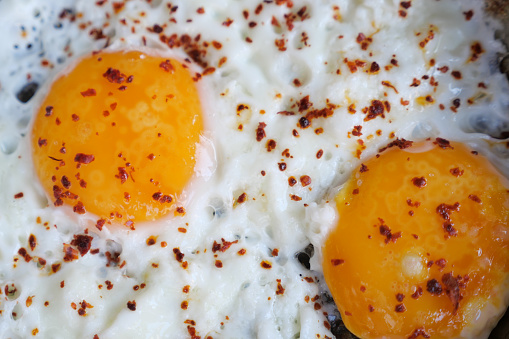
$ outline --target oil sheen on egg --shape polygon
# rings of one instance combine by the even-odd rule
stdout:
[[[84,214],[87,210],[97,215],[102,225],[106,221],[124,222],[134,229],[134,221],[153,220],[167,213],[190,179],[195,167],[195,151],[202,128],[201,102],[190,72],[178,61],[152,56],[136,51],[109,53],[95,53],[82,60],[71,70],[56,80],[36,115],[32,135],[34,166],[45,189],[55,206],[70,204],[75,212]]]
[[[324,245],[324,275],[348,328],[361,338],[416,338],[420,337],[447,338],[455,337],[474,338],[485,335],[492,318],[503,314],[508,297],[509,271],[509,240],[508,233],[509,199],[506,180],[490,166],[486,159],[462,145],[449,143],[439,138],[429,150],[411,153],[412,144],[403,142],[393,145],[401,148],[385,150],[376,158],[368,160],[357,169],[336,200],[339,216],[338,224]]]
[[[508,126],[509,88],[507,78],[497,70],[497,58],[507,50],[493,36],[499,24],[485,14],[480,0],[353,2],[348,0],[300,1],[172,1],[0,0],[0,300],[0,338],[270,338],[328,338],[349,336],[344,324],[363,338],[376,337],[386,325],[394,335],[486,337],[507,305],[503,280],[506,273],[505,194],[495,183],[500,175],[478,176],[493,165],[506,179],[509,172],[509,155],[504,138]],[[337,202],[381,189],[365,182],[379,168],[389,170],[407,159],[425,158],[399,189],[411,190],[398,203],[404,205],[403,226],[384,214],[402,206],[377,204],[381,212],[360,209],[373,230],[370,241],[360,228],[347,228],[345,210]],[[358,279],[379,269],[369,257],[387,249],[400,269],[382,279],[361,281],[366,290],[361,293]],[[463,189],[455,199],[431,191],[451,179]],[[415,144],[447,139],[455,149],[433,149],[419,154]],[[437,307],[436,313],[453,324],[428,323],[424,314]],[[378,151],[404,140],[415,142],[409,149]],[[350,260],[367,260],[345,276]],[[458,162],[445,170],[436,163],[446,153],[444,161]],[[446,221],[457,233],[444,239]],[[410,180],[425,177],[426,186],[418,187]],[[359,194],[348,198],[352,185],[359,185]],[[426,171],[445,173],[438,178],[425,176]],[[456,177],[449,171],[457,166],[464,174]],[[411,298],[418,286],[423,289],[422,297]],[[381,183],[394,196],[390,180]],[[381,217],[390,232],[381,233]],[[356,255],[363,245],[375,248]],[[371,284],[382,284],[378,295]],[[328,246],[337,237],[338,248]],[[394,311],[402,303],[405,312]],[[362,163],[369,169],[361,174]],[[419,231],[404,230],[412,225]]]

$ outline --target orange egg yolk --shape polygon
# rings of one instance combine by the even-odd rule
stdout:
[[[136,51],[129,52],[99,53],[82,59],[70,72],[59,77],[53,84],[35,118],[32,134],[33,162],[40,180],[55,206],[66,204],[71,205],[76,213],[92,212],[104,220],[123,222],[132,228],[134,221],[153,220],[167,214],[175,205],[176,198],[182,191],[192,176],[195,164],[195,150],[202,128],[201,105],[197,89],[188,69],[176,60],[152,56]]]
[[[424,152],[415,152],[415,145],[407,150],[390,149],[359,166],[336,199],[339,217],[337,225],[330,234],[323,248],[323,265],[325,278],[347,328],[360,338],[457,338],[462,331],[480,331],[485,325],[477,319],[486,319],[495,308],[503,313],[505,295],[509,285],[509,195],[501,177],[485,158],[459,144],[449,144],[441,138],[440,146]]]

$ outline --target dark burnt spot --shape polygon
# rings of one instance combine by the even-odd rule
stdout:
[[[305,117],[301,117],[299,120],[299,126],[304,129],[305,128],[306,128],[310,126],[310,121]]]
[[[312,256],[313,258],[314,252],[314,247],[311,243],[308,246],[301,251],[297,252],[295,255],[296,258],[302,266],[309,270],[310,268],[310,260]]]
[[[27,103],[35,94],[39,87],[39,84],[35,82],[31,82],[26,84],[25,84],[16,95],[16,97],[19,101],[23,103]]]

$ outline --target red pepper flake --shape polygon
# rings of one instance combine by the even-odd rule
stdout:
[[[76,114],[72,114],[71,119],[72,117],[73,122],[75,122],[79,121],[79,116]]]
[[[246,250],[245,249],[241,249],[237,252],[239,256],[240,254],[241,256],[245,254],[246,252]]]
[[[358,126],[354,126],[354,127],[351,133],[353,134],[351,135],[358,136],[362,136],[361,129],[362,131],[362,126],[360,125],[356,125]]]
[[[432,143],[436,145],[443,149],[449,149],[447,148],[453,149],[453,147],[451,146],[449,141],[445,139],[441,138],[436,138],[436,140]]]
[[[422,288],[419,285],[416,290],[411,296],[413,299],[417,299],[422,296],[423,292]]]
[[[260,264],[261,267],[265,269],[270,269],[272,268],[272,264],[270,262],[266,261],[262,261]]]
[[[26,249],[25,248],[21,248],[18,250],[18,254],[23,257],[26,262],[30,262],[32,259],[32,257],[28,254]]]
[[[450,213],[453,211],[459,211],[460,204],[457,201],[454,205],[450,205],[443,203],[438,206],[437,205],[436,212],[445,220],[450,220]]]
[[[277,286],[276,295],[283,295],[285,291],[285,290],[282,285],[281,283],[281,279],[277,279],[276,282],[277,280]]]
[[[282,162],[283,163],[278,163],[278,168],[279,166],[280,171],[285,171],[287,167],[286,163]]]
[[[151,246],[156,244],[157,238],[158,237],[153,236],[149,236],[151,237],[147,238],[146,242],[147,246]]]
[[[71,183],[67,177],[67,176],[64,175],[63,177],[62,175],[61,182],[64,188],[69,189],[71,187]]]
[[[463,12],[466,21],[470,21],[474,14],[473,10],[468,10],[467,12]]]
[[[462,75],[460,71],[452,71],[451,74],[454,78],[458,80],[462,79]]]
[[[375,309],[374,308],[371,304],[367,306],[369,307],[368,308],[369,312],[374,312]]]
[[[83,256],[90,250],[91,244],[93,237],[83,234],[79,234],[81,235],[74,235],[74,239],[69,243],[73,246],[77,247],[78,250],[81,256]]]
[[[453,176],[458,177],[463,175],[464,174],[464,170],[461,170],[457,167],[455,168],[450,169],[450,172]]]
[[[396,296],[396,300],[401,303],[404,299],[405,297],[406,296],[401,293],[397,293]]]
[[[98,220],[97,221],[95,226],[100,230],[98,231],[101,231],[103,227],[106,222],[106,220],[104,219],[100,219]]]
[[[412,202],[412,200],[411,199],[407,199],[407,201],[406,201],[408,206],[413,207],[419,207],[421,203],[417,201],[416,202]]]
[[[364,121],[368,121],[380,116],[380,117],[385,118],[385,108],[383,103],[379,100],[372,100],[367,112],[367,116],[364,119]]]
[[[47,139],[45,139],[39,138],[38,141],[38,146],[41,147],[43,146],[47,146]]]
[[[221,24],[224,26],[229,27],[233,22],[233,20],[229,18],[228,18]]]
[[[95,159],[94,155],[81,153],[77,153],[75,156],[74,161],[80,164],[88,164],[95,160]]]
[[[470,61],[474,62],[475,61],[480,57],[480,55],[484,53],[484,51],[480,42],[475,41],[471,46],[471,54]]]
[[[104,79],[105,78],[111,83],[121,84],[125,82],[127,77],[125,74],[121,73],[118,69],[114,69],[110,67],[107,70],[103,75]]]
[[[75,249],[68,244],[64,244],[63,250],[64,254],[63,260],[66,262],[70,262],[79,258],[78,254],[78,250]]]
[[[285,43],[285,39],[275,39],[275,46],[279,49],[277,50],[284,52],[282,51],[286,51],[287,47],[286,49]]]
[[[315,282],[313,281],[315,280],[311,277],[305,277],[303,278],[306,282],[311,283]]]
[[[372,62],[369,70],[369,73],[374,74],[378,73],[380,69],[380,67],[376,62]]]
[[[215,266],[218,268],[222,268],[223,266],[222,262],[220,261],[222,260],[216,260],[215,262]]]
[[[385,244],[389,244],[387,243],[392,242],[394,243],[401,237],[402,233],[398,232],[393,234],[388,226],[385,224],[383,219],[379,218],[378,219],[380,223],[379,230],[379,231],[381,235],[385,236]]]
[[[34,251],[37,245],[37,241],[35,235],[31,234],[30,235],[28,241],[29,246],[32,252],[33,251]]]
[[[397,313],[401,313],[406,311],[406,306],[405,308],[404,304],[398,304],[397,306],[396,304],[395,310]]]
[[[159,64],[159,67],[165,71],[166,72],[168,72],[172,74],[174,73],[175,69],[171,63],[171,61],[167,59]]]
[[[420,336],[427,339],[431,337],[429,334],[428,335],[424,329],[425,328],[416,328],[408,338],[409,339],[415,339],[419,337]]]
[[[334,266],[338,266],[344,263],[345,261],[342,259],[331,259],[331,264]]]
[[[59,271],[61,267],[61,264],[59,263],[55,263],[57,264],[52,264],[51,267],[52,272],[55,273]]]
[[[110,282],[112,281],[107,280],[106,282],[105,280],[106,287],[107,285],[107,290],[111,290],[113,287],[114,285]]]
[[[215,72],[216,69],[213,67],[207,67],[202,73],[203,76],[209,75]]]
[[[183,262],[184,255],[180,250],[179,248],[174,248],[173,251],[175,255],[176,260],[181,263]]]
[[[275,149],[277,144],[275,140],[271,139],[270,138],[267,142],[266,148],[267,146],[267,151],[270,152],[274,149]]]
[[[212,45],[215,49],[220,50],[222,48],[222,44],[220,42],[216,41],[212,41]]]
[[[414,185],[419,188],[422,188],[426,186],[427,184],[426,179],[423,177],[414,177],[412,180],[413,185]]]
[[[432,279],[427,282],[427,291],[433,295],[440,295],[442,292],[442,285],[436,279]]]
[[[212,252],[215,253],[218,251],[220,252],[224,252],[229,249],[232,244],[238,243],[238,240],[232,241],[234,242],[225,241],[225,239],[223,238],[221,238],[222,244],[220,244],[215,241],[214,242],[212,248]]]
[[[52,106],[46,106],[45,111],[45,116],[48,117],[52,115],[53,113],[53,111],[54,107]]]
[[[414,77],[412,84],[411,83],[410,87],[418,87],[421,83],[421,81],[415,78]]]
[[[125,2],[114,2],[113,1],[112,6],[114,10],[114,12],[118,14],[119,12],[123,10],[125,4],[123,3]]]
[[[245,202],[246,202],[247,198],[247,194],[246,193],[242,193],[237,199],[237,201],[236,199],[237,204],[241,204]]]
[[[94,89],[88,89],[85,91],[79,93],[84,97],[96,96],[96,90]]]
[[[297,182],[297,181],[293,176],[289,178],[288,177],[288,182],[290,187],[293,187]]]
[[[435,263],[439,268],[440,266],[440,269],[444,269],[447,263],[447,260],[443,258],[436,260]]]
[[[82,202],[80,201],[78,201],[73,207],[73,211],[78,214],[83,214],[87,211],[86,210]]]
[[[407,9],[411,7],[411,1],[401,1],[400,4],[401,7],[405,9]]]
[[[130,301],[128,301],[127,304],[127,308],[132,311],[135,311],[136,309],[136,301],[134,300]]]
[[[164,195],[160,192],[157,192],[153,194],[152,197],[155,201],[157,201],[161,203],[171,203],[173,200],[171,196],[169,195]]]
[[[15,200],[16,199],[19,199],[23,197],[24,195],[24,193],[22,192],[20,192],[14,195]]]
[[[291,200],[296,201],[301,201],[302,199],[302,198],[296,195],[290,195]]]
[[[362,163],[359,170],[360,173],[364,173],[370,170],[368,168],[365,164]]]
[[[382,81],[381,83],[382,85],[393,89],[397,95],[399,93],[395,86],[394,86],[388,81]]]
[[[257,129],[256,130],[256,140],[259,142],[264,138],[266,137],[266,133],[265,133],[264,129],[267,125],[263,122],[260,122]]]
[[[446,238],[449,237],[453,236],[457,236],[457,230],[454,228],[452,223],[448,221],[445,221],[442,226],[444,230],[447,234],[446,233]]]
[[[118,167],[118,174],[115,175],[115,178],[120,179],[122,185],[123,184],[127,181],[127,180],[129,176],[127,172],[125,167]]]
[[[467,197],[471,200],[477,203],[481,203],[482,202],[480,198],[477,195],[471,194]]]
[[[451,272],[442,275],[442,282],[445,287],[445,291],[452,303],[454,308],[453,313],[455,315],[459,307],[459,301],[463,298],[460,292],[460,286],[459,281],[461,277],[455,278]]]
[[[305,175],[304,175],[300,177],[300,181],[302,186],[304,187],[310,185],[311,183],[311,178],[309,176]]]

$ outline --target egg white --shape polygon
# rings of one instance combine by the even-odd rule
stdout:
[[[14,284],[19,292],[0,301],[0,337],[30,337],[36,328],[38,336],[56,338],[118,338],[127,336],[153,338],[189,338],[189,325],[202,337],[227,338],[304,338],[333,336],[329,324],[336,314],[327,301],[327,290],[321,274],[321,245],[337,218],[331,199],[357,165],[395,137],[418,140],[440,136],[467,143],[485,153],[504,173],[509,173],[508,155],[492,136],[509,117],[509,87],[506,78],[493,67],[497,53],[504,51],[492,34],[498,24],[483,16],[480,1],[413,2],[406,18],[399,17],[400,2],[367,0],[360,3],[345,0],[293,1],[293,7],[266,2],[258,15],[255,1],[204,2],[200,1],[126,1],[123,10],[116,14],[109,0],[100,6],[90,1],[57,0],[49,2],[2,0],[0,10],[0,114],[0,286]],[[96,229],[94,216],[72,214],[69,209],[52,207],[35,176],[29,148],[29,123],[53,78],[83,55],[99,49],[149,49],[157,53],[190,59],[183,48],[171,48],[148,29],[166,23],[162,35],[200,35],[200,41],[219,41],[222,48],[208,47],[204,60],[217,70],[198,81],[207,127],[198,146],[196,175],[181,198],[187,214],[140,225],[133,231],[111,227]],[[99,249],[98,255],[87,254],[72,262],[63,262],[63,244],[69,244],[75,234],[82,234],[86,227],[93,238],[92,249]],[[300,129],[297,102],[308,95],[315,109],[325,108],[328,102],[335,105],[332,117],[313,119],[311,127]],[[392,111],[367,122],[361,110],[375,99],[390,101]],[[27,248],[30,234],[36,235],[38,245],[29,255],[43,257],[48,262],[42,269],[18,256],[19,247]],[[36,96],[26,103],[20,103],[15,94],[30,80],[41,84]],[[352,74],[344,59],[379,63],[381,71],[369,75],[362,66]],[[315,245],[310,270],[304,267],[295,256],[310,244]],[[472,41],[480,41],[485,51],[476,62],[466,64]],[[374,37],[369,49],[363,51],[356,39],[360,33]],[[213,242],[239,241],[223,252],[212,253]],[[119,265],[106,266],[106,252],[121,251]],[[94,306],[82,317],[71,305],[85,301]],[[423,49],[418,46],[432,25],[436,27],[433,39]],[[173,248],[179,248],[189,265],[185,270],[175,258]],[[432,94],[435,104],[419,105],[415,99]],[[264,138],[257,142],[255,133],[260,123],[266,124]],[[58,18],[65,8],[78,15],[74,20]],[[291,31],[285,22],[284,14],[297,14]],[[99,28],[107,38],[95,40],[89,32]],[[462,100],[457,114],[449,109],[454,98]],[[449,72],[460,68],[464,78],[455,81]],[[362,125],[362,137],[349,134],[356,125]],[[60,271],[51,275],[51,264],[62,263]],[[157,236],[157,244],[147,247],[146,238]],[[484,93],[472,106],[467,104],[468,98]],[[304,187],[299,179],[306,174],[312,183]],[[281,52],[274,41],[283,39],[286,50]],[[267,152],[267,141],[276,140],[276,148]],[[463,13],[471,9],[476,13],[468,22]],[[367,147],[356,157],[360,138]],[[242,192],[247,194],[247,202],[235,203]],[[439,86],[432,86],[423,76],[434,77]],[[436,69],[445,64],[450,68],[446,74]],[[294,176],[298,183],[291,188],[287,180]],[[388,80],[399,92],[380,84]],[[271,262],[271,269],[261,268],[261,261]],[[419,87],[410,87],[414,78],[421,79]],[[393,58],[399,65],[385,70]],[[135,312],[125,305],[136,300]],[[41,60],[48,60],[53,67],[42,67]],[[481,91],[477,83],[484,82],[489,88]],[[355,104],[356,114],[347,112],[350,105]],[[285,292],[277,295],[279,281]],[[222,268],[215,267],[215,260],[222,260]],[[107,290],[105,281],[113,283],[113,289]],[[303,17],[296,13],[305,6]],[[240,104],[248,107],[238,113]],[[270,23],[277,17],[279,26]],[[228,60],[219,68],[222,57]],[[24,197],[13,199],[21,191]],[[279,163],[287,164],[283,172]],[[432,58],[437,66],[429,66]],[[286,111],[296,115],[279,114]]]

